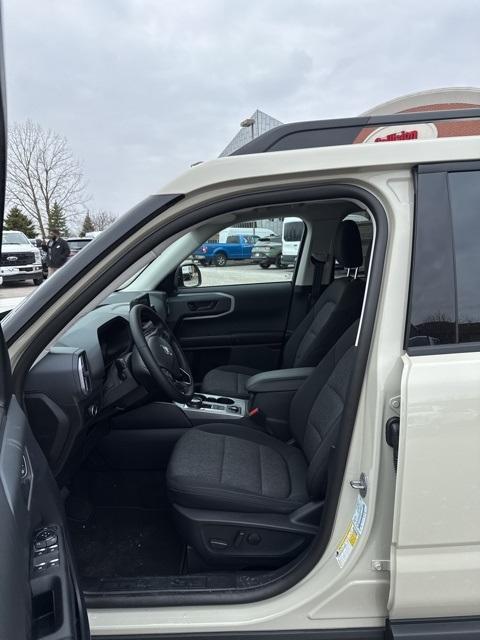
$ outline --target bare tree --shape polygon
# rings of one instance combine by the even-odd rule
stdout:
[[[117,218],[114,214],[108,211],[103,210],[99,210],[96,212],[91,212],[90,217],[94,225],[95,231],[102,231],[109,227]]]
[[[55,201],[63,211],[67,220],[75,220],[83,211],[87,199],[83,175],[79,162],[74,158],[65,138],[51,130],[45,130],[39,125],[28,120],[23,123],[15,123],[9,132],[8,172],[7,181],[7,199],[10,205],[18,206],[31,217],[38,227],[42,237],[46,236],[51,210]]]

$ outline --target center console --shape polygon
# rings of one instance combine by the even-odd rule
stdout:
[[[220,397],[198,393],[194,395],[188,403],[183,404],[179,403],[174,403],[179,407],[191,418],[197,418],[202,417],[207,421],[209,417],[216,418],[220,417],[224,419],[235,418],[242,418],[246,416],[248,411],[247,406],[247,400],[238,398]]]

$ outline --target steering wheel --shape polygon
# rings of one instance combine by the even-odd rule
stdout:
[[[165,322],[156,312],[153,308],[143,304],[136,304],[130,309],[129,320],[132,337],[140,358],[151,377],[168,398],[174,401],[185,403],[192,397],[194,390],[193,380],[187,359],[173,333]]]

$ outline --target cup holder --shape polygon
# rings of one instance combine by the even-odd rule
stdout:
[[[234,400],[230,398],[224,397],[220,397],[216,399],[216,402],[220,404],[231,405],[235,404],[234,403]]]

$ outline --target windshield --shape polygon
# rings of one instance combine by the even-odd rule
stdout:
[[[87,239],[83,240],[79,239],[80,240],[68,240],[67,238],[67,242],[71,250],[76,251],[78,251],[86,246],[91,240],[87,240]]]
[[[2,244],[14,244],[18,245],[29,244],[29,240],[22,232],[14,231],[3,231],[3,237]]]

